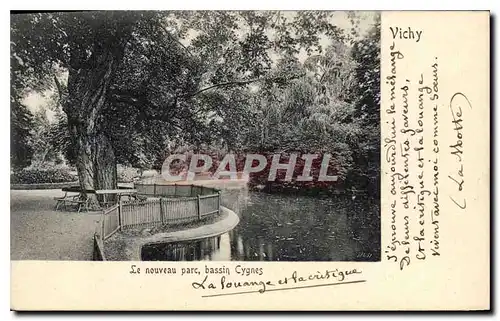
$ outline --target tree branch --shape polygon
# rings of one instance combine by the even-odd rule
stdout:
[[[59,97],[60,102],[63,98],[63,93],[61,85],[56,75],[54,75],[54,77],[53,77],[55,82],[55,86],[56,85]]]
[[[187,95],[184,96],[186,97],[192,97],[197,95],[203,92],[214,88],[235,85],[243,85],[264,80],[263,78],[258,78],[256,79],[246,80],[242,81],[238,81],[226,82],[212,85],[201,89],[194,93]]]
[[[111,93],[108,97],[109,98],[111,102],[120,103],[125,103],[130,105],[137,106],[140,104],[144,104],[145,103],[141,100],[132,96],[127,95],[123,95],[115,93]]]
[[[187,94],[182,96],[183,97],[193,97],[205,91],[216,88],[221,87],[223,87],[235,85],[245,85],[256,82],[268,80],[269,81],[273,81],[282,80],[285,78],[283,77],[278,77],[274,78],[258,78],[247,80],[240,80],[220,83],[212,85],[209,86],[201,89],[191,94]],[[302,75],[296,75],[285,80],[289,81],[302,77]]]
[[[64,91],[63,87],[60,82],[56,75],[53,76],[53,77],[57,90],[57,91],[59,98],[57,102],[59,108],[64,111],[65,103],[65,98]]]

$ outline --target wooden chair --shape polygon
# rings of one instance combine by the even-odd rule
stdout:
[[[77,212],[80,213],[82,209],[85,209],[88,213],[88,205],[89,199],[85,196],[86,195],[81,193],[76,195],[72,195],[68,196],[66,191],[64,196],[60,198],[56,198],[56,205],[55,210],[58,210],[61,205],[65,207],[66,211],[68,205],[76,205],[77,207]]]
[[[54,200],[56,201],[55,210],[57,211],[61,205],[65,206],[66,202],[75,200],[76,199],[79,197],[79,194],[73,195],[68,195],[68,191],[65,191],[65,194],[61,197],[55,197]]]

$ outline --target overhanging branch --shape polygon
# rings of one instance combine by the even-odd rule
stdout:
[[[245,85],[261,81],[274,81],[283,80],[286,78],[282,77],[278,77],[274,78],[258,78],[247,80],[242,80],[227,82],[220,83],[208,86],[199,90],[194,93],[182,96],[185,97],[193,97],[205,91],[220,87],[224,87],[236,85]],[[285,79],[288,81],[296,79],[301,77],[303,75],[298,75]]]
[[[205,91],[219,87],[222,87],[234,85],[243,85],[264,80],[263,78],[257,78],[257,79],[238,81],[226,82],[212,85],[201,89],[194,93],[185,96],[189,97],[192,97],[197,95]]]

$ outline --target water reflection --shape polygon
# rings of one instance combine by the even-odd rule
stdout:
[[[366,199],[353,199],[339,196],[327,198],[301,197],[255,193],[244,191],[225,191],[223,195],[223,204],[237,212],[241,219],[240,223],[233,231],[218,237],[196,241],[145,246],[142,251],[142,260],[192,261],[199,260],[226,261],[230,260],[245,261],[378,261],[380,257],[380,218],[378,201]]]
[[[227,261],[231,260],[230,249],[230,241],[229,236],[226,234],[222,236],[187,242],[179,242],[164,244],[145,245],[142,249],[142,260],[151,261],[203,261],[207,260],[220,261]]]

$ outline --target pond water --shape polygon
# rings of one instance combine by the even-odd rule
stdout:
[[[379,201],[360,197],[353,199],[345,196],[315,197],[281,195],[250,192],[246,190],[228,190],[223,192],[223,205],[234,210],[240,216],[240,222],[234,230],[218,237],[189,242],[180,242],[146,246],[142,250],[142,260],[179,261],[198,261],[202,260],[225,261],[380,261],[380,210]]]

